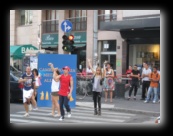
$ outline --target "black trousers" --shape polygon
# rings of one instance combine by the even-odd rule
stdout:
[[[134,96],[136,96],[139,84],[139,82],[132,82],[131,85],[129,92],[129,96],[130,98],[133,90],[134,88]]]
[[[71,112],[71,110],[69,104],[68,105],[69,100],[67,96],[63,96],[59,95],[59,99],[60,105],[61,116],[64,117],[65,114],[63,106],[65,106],[67,112]]]
[[[147,92],[150,85],[150,81],[143,81],[142,84],[142,94],[141,98],[144,99],[146,98],[146,90],[147,88]]]
[[[101,110],[101,92],[97,92],[93,91],[93,95],[94,107],[95,111],[97,109],[97,105],[98,105],[98,109]]]

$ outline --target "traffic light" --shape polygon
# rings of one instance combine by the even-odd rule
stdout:
[[[72,35],[66,36],[68,35],[63,35],[62,39],[63,37],[63,43],[62,41],[63,44],[62,49],[67,52],[70,52],[74,50],[74,45],[73,45],[74,43],[73,39],[74,41],[74,36]]]

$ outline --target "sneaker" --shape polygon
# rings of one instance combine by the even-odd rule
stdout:
[[[146,101],[145,99],[144,103],[148,103],[147,99]]]
[[[128,97],[127,100],[130,100],[130,97]]]
[[[67,114],[67,118],[68,116],[70,119],[71,115],[71,112],[68,112]]]
[[[32,106],[33,105],[29,104],[29,111],[32,111]]]
[[[153,101],[153,103],[156,103],[156,101]]]
[[[29,117],[29,113],[25,113],[24,116],[25,117]]]
[[[132,98],[135,100],[136,100],[136,97]]]
[[[58,119],[61,121],[65,120],[64,119],[64,117],[62,116]]]
[[[37,106],[36,108],[33,108],[34,111],[38,110]]]

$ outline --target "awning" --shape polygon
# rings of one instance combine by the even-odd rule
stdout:
[[[22,58],[24,55],[26,51],[31,50],[38,50],[36,47],[31,44],[26,44],[28,45],[10,45],[10,57],[13,57],[13,59],[22,59]]]
[[[125,29],[131,29],[142,28],[147,29],[156,28],[160,28],[160,17],[155,17],[157,18],[150,18],[140,19],[122,20],[107,22],[101,22],[100,26],[100,30],[116,31],[119,31]]]

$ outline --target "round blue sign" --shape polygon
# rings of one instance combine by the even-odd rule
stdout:
[[[66,32],[70,32],[72,29],[72,24],[69,20],[65,20],[61,23],[61,27],[62,31]]]

